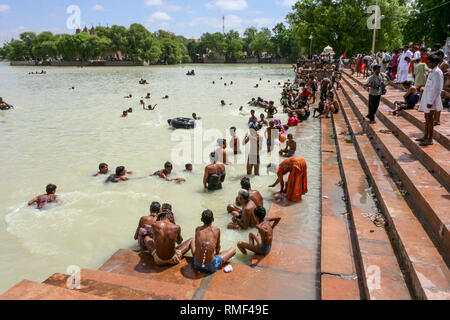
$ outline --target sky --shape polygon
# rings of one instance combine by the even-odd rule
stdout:
[[[297,0],[91,0],[0,0],[0,45],[13,37],[17,39],[19,34],[26,31],[37,32],[50,31],[56,34],[63,33],[74,33],[73,27],[78,21],[72,17],[78,10],[67,10],[72,6],[79,7],[81,27],[101,26],[122,25],[128,27],[133,23],[141,23],[151,32],[163,29],[188,38],[195,37],[199,38],[205,32],[215,32],[222,31],[222,17],[225,16],[225,32],[234,29],[242,33],[247,27],[254,26],[258,28],[265,27],[271,28],[280,22],[284,22],[287,14],[292,11],[292,6]]]

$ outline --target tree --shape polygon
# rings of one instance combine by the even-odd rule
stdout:
[[[213,34],[207,33],[203,34],[200,41],[204,42],[206,48],[213,52],[216,52],[220,54],[223,54],[226,48],[226,44],[225,37],[222,33],[218,32],[217,32]]]
[[[234,62],[238,59],[242,58],[243,54],[243,42],[240,38],[239,32],[234,30],[230,30],[225,36],[226,47],[225,48],[227,61],[231,61]]]
[[[127,38],[128,52],[130,56],[135,62],[140,61],[147,61],[151,63],[155,63],[158,59],[161,53],[161,49],[156,38],[141,24],[132,24],[129,29]],[[156,54],[158,56],[155,60]]]
[[[9,47],[9,51],[7,54],[7,59],[14,61],[21,60],[25,57],[29,56],[29,49],[25,42],[18,40],[14,40],[8,45]]]
[[[108,38],[111,42],[111,46],[110,51],[112,51],[115,53],[120,51],[125,56],[128,52],[128,31],[125,27],[121,26],[113,25],[111,28],[107,29],[105,34],[104,36]],[[102,37],[102,34],[97,32],[98,36]]]
[[[37,36],[36,35],[34,32],[23,32],[25,33],[21,33],[19,37],[22,40],[26,47],[26,55],[24,56],[32,57],[34,58],[32,51],[33,47],[36,43]]]
[[[161,50],[160,61],[165,64],[177,64],[182,62],[183,56],[179,45],[177,42],[170,38],[163,38],[160,42]]]
[[[450,35],[449,21],[450,17],[450,3],[446,0],[415,0],[412,4],[412,9],[403,28],[403,34],[406,41],[420,44],[425,42],[430,47],[436,43],[444,44],[446,40]]]
[[[254,39],[258,31],[257,28],[253,27],[248,27],[244,32],[243,42],[244,46],[243,50],[249,54],[250,52],[250,44]]]
[[[56,39],[58,39],[50,32],[43,32],[37,36],[34,42],[34,47],[33,45],[32,50],[33,56],[37,58],[56,57],[57,53]]]

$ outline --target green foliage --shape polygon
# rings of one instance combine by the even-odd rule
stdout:
[[[7,59],[12,60],[18,60],[22,59],[27,56],[31,56],[29,54],[29,48],[25,42],[18,40],[14,40],[8,45],[9,49],[9,51],[7,54]]]
[[[160,61],[165,64],[177,64],[182,62],[183,56],[182,52],[178,43],[170,38],[163,38],[160,42],[161,50],[162,52],[160,57]]]
[[[406,19],[403,31],[403,36],[407,42],[422,43],[427,43],[429,47],[433,46],[436,43],[444,44],[446,40],[450,35],[449,20],[450,22],[450,4],[448,3],[444,5],[449,0],[415,0],[412,4],[412,9],[410,14]]]

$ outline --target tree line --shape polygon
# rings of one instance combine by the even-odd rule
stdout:
[[[219,32],[202,34],[201,41],[193,41],[163,30],[152,33],[140,24],[133,24],[128,28],[115,25],[111,27],[95,27],[96,35],[87,33],[54,35],[50,32],[44,32],[38,35],[31,32],[22,33],[19,40],[12,40],[0,47],[0,57],[12,60],[22,60],[25,56],[34,59],[62,58],[69,61],[112,57],[118,52],[136,62],[140,61],[152,64],[168,64],[189,63],[205,56],[223,58],[230,63],[245,56],[260,57],[263,53],[290,61],[309,54],[311,43],[313,53],[320,53],[325,46],[331,45],[338,56],[344,52],[350,55],[355,53],[370,52],[372,44],[372,36],[373,30],[369,29],[367,23],[373,16],[370,6],[375,4],[375,0],[301,0],[294,4],[290,13],[286,16],[286,24],[280,22],[273,29],[249,27],[241,35],[238,31],[232,30],[224,34]],[[409,42],[431,46],[435,43],[444,44],[450,33],[446,16],[450,17],[450,6],[446,0],[379,0],[382,15],[381,26],[377,33],[376,50],[398,48]]]

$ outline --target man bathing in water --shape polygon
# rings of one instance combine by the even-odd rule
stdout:
[[[192,116],[193,119],[196,120],[201,120],[201,117],[198,117],[196,113],[193,113]]]
[[[58,202],[58,197],[56,194],[57,185],[50,184],[46,186],[46,194],[38,196],[28,202],[28,206],[35,204],[33,203],[37,203],[37,209],[42,209],[48,204],[46,203]]]
[[[152,225],[156,222],[159,215],[161,211],[161,206],[159,202],[153,202],[150,207],[150,216],[144,216],[140,218],[139,223],[134,236],[134,239],[138,241],[140,247],[145,250],[146,248],[145,244],[144,239],[148,236],[153,239],[153,232]]]
[[[143,104],[143,109],[148,111],[152,111],[155,110],[155,109],[157,105],[156,103],[152,108],[152,105],[148,105],[148,107],[145,107],[145,104]]]
[[[169,162],[166,162],[164,166],[164,169],[157,171],[149,176],[157,176],[165,180],[166,181],[174,181],[178,183],[179,183],[187,181],[183,178],[180,178],[170,179],[166,176],[170,175],[173,169],[173,165]]]
[[[252,190],[251,188],[250,179],[248,178],[242,178],[240,184],[241,182],[241,188],[248,191],[250,198],[255,204],[258,207],[263,206],[263,199],[261,194],[256,190]],[[235,201],[235,205],[228,205],[227,210],[229,213],[236,212],[242,213],[242,211],[239,207],[244,205],[240,203],[239,196],[237,196]]]
[[[215,152],[210,154],[210,158],[211,164],[205,167],[204,177],[203,179],[204,191],[208,190],[213,191],[222,189],[222,183],[225,181],[226,175],[225,165],[222,163],[217,161],[217,156]]]
[[[230,145],[232,147],[234,155],[236,155],[240,152],[239,148],[239,144],[240,142],[238,137],[236,134],[236,127],[231,127],[230,130],[230,134],[232,138],[232,142],[231,140]]]
[[[266,212],[265,208],[261,207],[257,207],[255,210],[255,215],[260,223],[256,227],[259,233],[259,236],[251,231],[249,237],[249,243],[240,242],[239,241],[237,245],[239,249],[243,254],[247,254],[247,250],[251,251],[259,255],[267,256],[270,252],[272,246],[273,236],[273,230],[278,223],[279,223],[281,219],[280,217],[274,218],[266,218]]]
[[[110,171],[108,166],[109,165],[105,163],[101,163],[100,165],[99,163],[99,172],[98,172],[93,176],[105,175],[109,173]]]
[[[4,101],[3,100],[1,96],[0,99],[0,110],[8,110],[12,108],[14,107],[8,104]]]
[[[128,96],[123,97],[129,99],[132,98],[132,94],[129,94],[129,96]]]
[[[211,225],[214,221],[213,211],[209,210],[205,210],[202,214],[201,220],[204,225],[199,227],[196,229],[195,240],[191,242],[191,251],[194,258],[194,268],[199,271],[207,273],[213,273],[221,269],[223,265],[229,261],[236,253],[236,249],[232,248],[224,252],[220,252],[221,247],[220,242],[220,229]]]
[[[127,177],[124,176],[127,174],[132,174],[132,172],[128,172],[124,166],[120,166],[116,168],[116,173],[109,176],[105,182],[106,183],[110,182],[115,183],[117,183],[121,181],[127,181],[131,179]]]
[[[145,98],[146,99],[151,99],[151,94],[149,93],[148,92]]]
[[[181,233],[181,227],[171,222],[170,219],[171,212],[165,211],[160,214],[158,220],[151,225],[153,232],[153,238],[147,235],[144,239],[145,247],[148,249],[152,256],[156,265],[162,266],[167,265],[175,265],[181,262],[182,258],[190,248],[193,239],[191,238],[184,242]]]
[[[256,218],[253,211],[257,208],[256,204],[250,199],[250,195],[248,191],[244,189],[241,189],[238,194],[238,201],[242,206],[242,210],[236,211],[232,211],[231,214],[233,215],[232,222],[228,224],[228,229],[237,229],[246,230],[249,228],[254,228],[257,224]]]
[[[227,143],[226,139],[218,139],[217,142],[219,147],[216,149],[215,153],[217,157],[218,162],[220,162],[227,165],[231,164],[228,160],[226,148],[227,148]]]
[[[123,111],[122,116],[121,114],[121,118],[124,118],[128,116],[128,111]]]
[[[286,148],[279,151],[279,155],[285,157],[291,157],[295,154],[297,145],[296,146],[296,142],[293,138],[293,136],[292,134],[288,134],[288,139],[286,143]]]
[[[247,135],[244,140],[244,146],[250,141],[250,152],[248,157],[247,166],[247,175],[251,175],[254,166],[254,174],[259,177],[260,157],[260,152],[263,146],[263,138],[257,133],[258,127],[256,126],[250,126],[250,135]]]
[[[266,129],[265,134],[266,139],[267,143],[267,152],[270,153],[275,144],[275,138],[279,132],[277,128],[275,128],[275,124],[274,121],[270,121],[269,123],[269,127]]]

